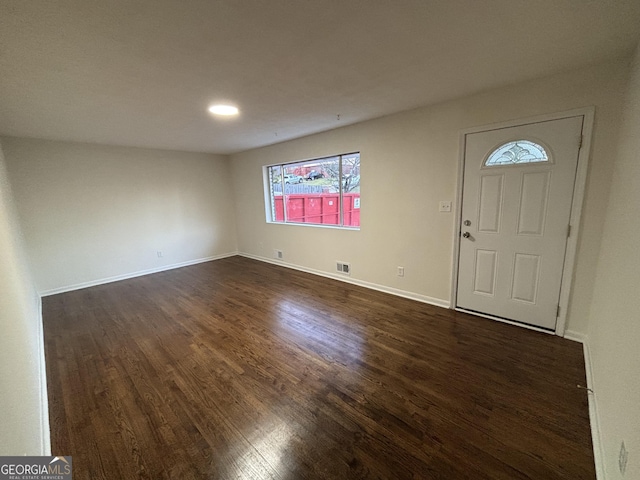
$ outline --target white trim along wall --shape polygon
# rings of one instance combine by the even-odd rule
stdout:
[[[339,273],[330,273],[323,271],[299,266],[294,264],[254,255],[240,252],[239,255],[256,260],[320,276],[332,279],[382,292],[444,308],[449,308],[450,305],[448,300],[440,299],[416,294],[412,292],[406,291],[364,281],[338,274]]]
[[[172,264],[145,270],[128,273],[81,283],[59,287],[54,289],[47,290],[40,292],[42,297],[58,294],[91,287],[110,283],[128,279],[160,272],[175,269],[206,262],[234,256],[238,254],[236,251],[231,253],[223,254]]]
[[[598,417],[597,399],[594,387],[593,376],[592,359],[588,343],[588,338],[584,335],[580,333],[566,330],[564,337],[582,344],[585,362],[586,384],[580,386],[586,388],[588,396],[589,414],[595,466],[597,480],[605,480],[604,465],[604,457],[602,449],[602,445],[599,415]]]

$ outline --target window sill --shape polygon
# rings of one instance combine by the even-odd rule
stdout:
[[[322,224],[300,223],[286,222],[282,222],[266,221],[267,224],[275,225],[292,226],[298,226],[318,228],[329,229],[334,229],[352,231],[360,231],[360,227],[345,226]]]

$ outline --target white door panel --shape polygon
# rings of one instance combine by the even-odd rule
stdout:
[[[478,206],[478,231],[484,233],[499,233],[503,198],[503,185],[504,175],[500,174],[498,175],[483,175],[480,180],[480,186]]]
[[[474,293],[477,294],[493,296],[495,293],[495,286],[497,259],[497,252],[494,251],[478,249],[476,252],[476,260],[474,276]]]
[[[461,232],[468,232],[468,238],[461,238],[460,247],[457,298],[456,303],[458,307],[550,329],[555,327],[578,156],[583,116],[568,118],[476,133],[466,135]],[[536,144],[543,147],[548,156],[548,161],[529,163],[502,163],[521,157],[532,158]],[[485,162],[491,153],[508,143],[518,140],[523,141],[510,148],[501,148],[502,155],[496,166],[486,166]]]
[[[522,176],[522,181],[518,215],[517,232],[518,235],[535,235],[540,236],[544,234],[544,226],[546,222],[548,190],[551,176],[550,171],[524,173]]]

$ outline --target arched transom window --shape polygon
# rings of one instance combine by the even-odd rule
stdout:
[[[488,167],[495,166],[501,166],[541,162],[549,162],[549,157],[543,146],[528,140],[518,140],[506,143],[494,150],[487,158],[484,165]]]

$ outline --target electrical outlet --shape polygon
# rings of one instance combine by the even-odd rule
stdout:
[[[275,249],[274,252],[274,258],[279,259],[283,259],[283,251],[281,250]]]
[[[163,256],[163,252],[161,251],[157,251],[157,256],[158,258],[162,258]]]
[[[622,441],[619,454],[619,469],[622,475],[626,474],[625,473],[628,460],[628,452],[626,449],[624,441]]]
[[[452,204],[452,202],[450,201],[440,201],[439,204],[439,212],[447,212],[445,213],[451,212]]]
[[[397,269],[397,276],[402,277],[404,277],[404,267],[400,266],[398,266]]]

